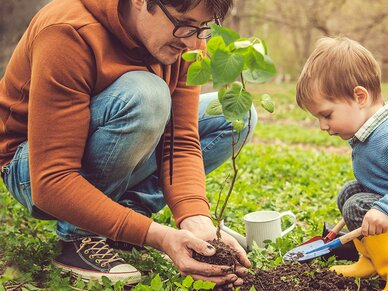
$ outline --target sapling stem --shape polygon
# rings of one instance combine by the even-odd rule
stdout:
[[[224,202],[219,213],[218,214],[218,209],[221,198],[221,196],[224,186],[222,186],[218,196],[216,208],[215,212],[215,216],[217,224],[217,232],[216,230],[217,239],[220,240],[221,238],[221,222],[223,219],[223,215],[227,205],[229,199],[232,193],[238,173],[237,163],[236,160],[240,153],[243,147],[247,141],[251,128],[251,110],[249,110],[248,115],[248,130],[241,147],[236,154],[235,146],[236,144],[234,136],[235,132],[234,128],[232,126],[232,160],[233,172],[231,184],[230,186]],[[239,132],[237,143],[240,138],[240,133]],[[245,91],[245,85],[243,81],[243,86]],[[242,73],[240,78],[243,80]],[[229,178],[228,174],[227,180]]]

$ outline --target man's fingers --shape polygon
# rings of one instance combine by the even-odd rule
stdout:
[[[248,269],[242,266],[238,265],[237,265],[235,270],[235,274],[239,275],[238,276],[243,278],[244,277],[248,274]]]
[[[224,276],[233,273],[233,267],[231,266],[219,265],[214,265],[201,262],[197,261],[194,259],[190,259],[190,261],[185,261],[185,264],[181,266],[177,266],[183,275],[189,274],[192,275],[197,274],[195,275],[200,275],[205,277]]]
[[[215,254],[216,253],[216,249],[211,245],[203,240],[195,238],[192,239],[192,240],[187,243],[187,247],[191,249],[192,250],[196,251],[196,252],[205,256],[211,256]]]
[[[251,264],[247,257],[247,255],[245,251],[239,243],[234,239],[228,239],[228,240],[224,242],[226,243],[237,252],[238,259],[241,264],[245,267],[247,268],[251,267]],[[223,234],[223,235],[228,236],[224,231]]]

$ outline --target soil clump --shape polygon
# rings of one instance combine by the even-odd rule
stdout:
[[[244,284],[240,287],[240,291],[249,291],[252,286],[258,291],[280,291],[284,290],[291,291],[311,291],[322,290],[333,291],[338,290],[349,291],[354,290],[367,291],[382,290],[385,285],[385,281],[381,280],[372,280],[364,279],[356,280],[355,278],[345,277],[320,266],[316,263],[298,263],[284,263],[272,269],[266,270],[259,269],[253,270],[244,278]],[[237,255],[235,251],[231,249],[221,241],[214,240],[208,242],[216,248],[216,254],[211,257],[206,257],[194,252],[193,256],[196,260],[212,264],[233,266],[234,270],[238,262]],[[224,290],[232,290],[225,287]]]

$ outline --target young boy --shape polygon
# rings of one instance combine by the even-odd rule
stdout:
[[[379,65],[369,51],[358,43],[345,37],[335,38],[326,37],[319,40],[315,49],[305,65],[297,83],[296,99],[299,106],[308,111],[319,120],[321,130],[327,131],[331,135],[339,135],[343,140],[348,140],[352,148],[352,158],[354,174],[357,180],[349,182],[341,189],[337,201],[338,206],[350,230],[362,227],[363,240],[355,240],[356,247],[360,254],[359,261],[353,265],[335,266],[330,269],[346,276],[367,277],[377,272],[386,280],[388,272],[388,103],[384,105],[380,84],[381,76]],[[388,290],[388,283],[384,290]]]

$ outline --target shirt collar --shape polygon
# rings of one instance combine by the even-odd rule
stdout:
[[[388,102],[386,102],[384,106],[377,111],[374,115],[370,117],[356,133],[353,139],[356,138],[360,141],[363,142],[367,139],[372,132],[382,123],[386,120],[388,119]]]

